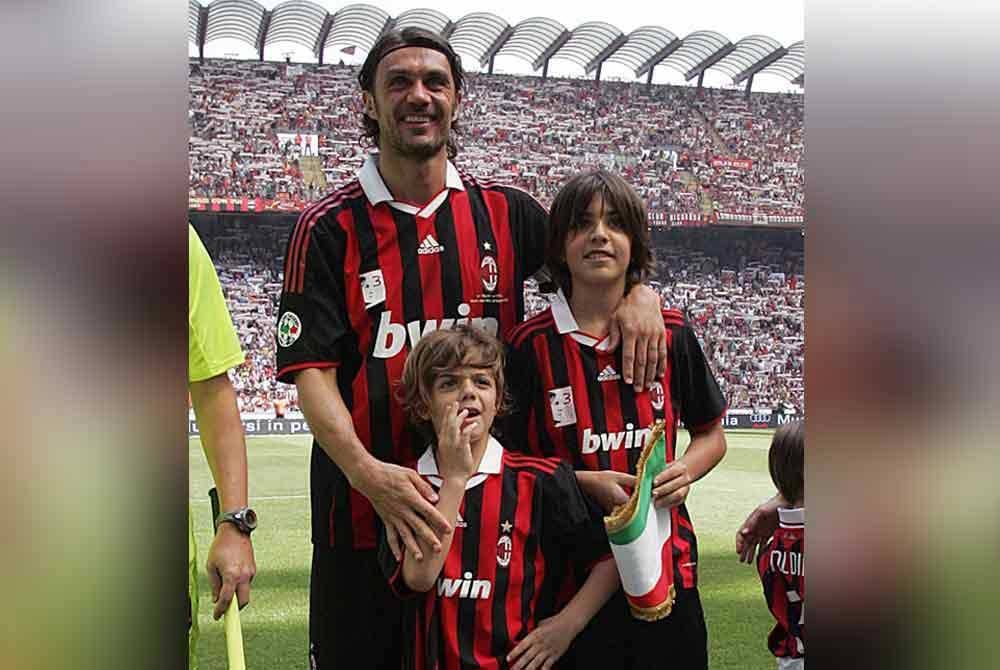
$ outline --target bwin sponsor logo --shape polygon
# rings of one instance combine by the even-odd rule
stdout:
[[[477,599],[489,599],[492,589],[492,584],[489,580],[473,579],[472,572],[465,572],[462,579],[439,578],[437,584],[437,592],[439,596]]]
[[[590,428],[584,428],[581,448],[582,454],[591,454],[601,450],[606,452],[623,448],[627,449],[642,448],[650,432],[650,428],[636,429],[632,423],[628,423],[625,430],[621,432],[599,433],[593,433]]]
[[[471,309],[468,304],[463,303],[458,306],[459,318],[431,319],[424,322],[416,320],[404,324],[392,322],[392,312],[387,310],[381,313],[379,324],[375,339],[372,355],[377,358],[387,359],[395,356],[402,351],[408,339],[411,349],[424,336],[438,329],[448,329],[458,325],[466,324],[478,327],[494,336],[498,334],[499,326],[497,319],[490,317],[478,317],[468,318]]]

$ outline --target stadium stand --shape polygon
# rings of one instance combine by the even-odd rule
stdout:
[[[804,311],[805,289],[802,235],[798,231],[703,227],[656,231],[653,236],[656,270],[649,283],[660,292],[665,305],[683,310],[695,327],[731,409],[804,413]],[[273,216],[273,220],[244,216],[216,216],[202,237],[218,268],[219,277],[248,360],[233,373],[242,413],[249,416],[274,416],[276,400],[290,416],[299,416],[295,388],[274,382],[275,341],[273,334],[282,275],[282,255],[294,218]],[[526,289],[526,311],[530,315],[544,309],[547,303],[533,282]]]
[[[771,37],[753,34],[734,43],[716,31],[698,29],[683,38],[660,26],[642,26],[627,35],[609,23],[587,22],[572,29],[540,16],[512,25],[498,15],[477,11],[454,20],[430,8],[409,10],[395,17],[370,4],[349,4],[335,11],[306,0],[279,4],[270,11],[253,0],[219,0],[205,5],[189,0],[189,40],[201,56],[189,61],[189,210],[214,260],[248,359],[234,374],[241,410],[247,416],[299,415],[294,388],[273,381],[275,322],[285,244],[296,213],[352,178],[370,148],[361,141],[357,67],[323,60],[369,48],[384,26],[418,25],[445,33],[463,56],[467,72],[456,165],[466,173],[520,186],[547,206],[569,175],[600,166],[619,172],[646,200],[658,269],[650,281],[670,307],[681,308],[693,323],[732,409],[804,413],[803,95],[752,92],[754,74],[776,74],[798,87],[804,86],[805,42],[784,47]],[[205,43],[232,36],[254,46],[260,60],[205,59]],[[317,63],[266,62],[265,50],[283,38],[310,48]],[[497,55],[514,55],[543,76],[493,74],[493,60]],[[573,61],[590,80],[547,77],[551,58]],[[655,67],[671,68],[698,86],[651,84]],[[637,82],[600,80],[605,62],[629,66]],[[702,77],[709,68],[730,75],[734,88],[703,88]],[[547,305],[533,282],[526,287],[526,311],[531,315]]]
[[[569,174],[597,165],[620,172],[646,199],[653,225],[666,225],[669,220],[801,224],[803,220],[803,106],[800,94],[752,93],[748,99],[738,90],[682,87],[582,80],[469,73],[462,120],[460,168],[477,177],[490,176],[532,192],[546,206]],[[360,165],[368,149],[361,144],[355,67],[336,65],[296,65],[290,77],[285,64],[247,61],[210,60],[190,63],[190,198],[192,209],[212,209],[210,198],[227,199],[222,209],[298,211],[348,179]],[[309,143],[315,136],[316,156]]]

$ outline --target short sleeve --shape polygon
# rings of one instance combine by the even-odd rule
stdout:
[[[208,253],[194,228],[189,223],[189,357],[188,374],[189,382],[198,382],[217,376],[242,363],[244,359],[239,340],[231,319],[217,274]]]
[[[522,277],[532,277],[544,264],[548,222],[548,214],[539,202],[528,193],[515,188],[506,188],[508,201],[510,225]]]
[[[346,363],[356,365],[358,361],[357,337],[351,328],[346,306],[344,270],[346,235],[331,214],[325,214],[317,219],[313,209],[307,209],[301,216],[291,235],[286,253],[284,277],[276,333],[277,381],[294,384],[295,373],[305,368],[330,368]]]
[[[569,464],[561,462],[555,471],[545,479],[544,506],[546,512],[545,533],[557,545],[557,549],[576,566],[585,568],[611,553],[600,509],[584,495],[577,482],[576,476]]]
[[[690,431],[710,426],[720,419],[726,407],[726,402],[695,334],[688,324],[672,327],[671,350],[671,393],[679,406],[681,420]]]

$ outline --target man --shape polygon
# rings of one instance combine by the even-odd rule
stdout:
[[[189,225],[189,389],[203,447],[220,499],[221,514],[206,563],[215,605],[213,616],[219,620],[235,593],[241,609],[249,602],[250,584],[256,571],[250,533],[255,526],[255,517],[247,505],[247,463],[243,427],[237,406],[236,394],[227,373],[245,360],[212,263],[196,231]],[[191,609],[191,623],[189,639],[189,670],[196,670],[197,610],[196,562],[193,532],[189,515],[189,594]]]
[[[455,519],[444,519],[432,504],[438,496],[414,471],[399,464],[415,462],[418,451],[395,393],[409,349],[427,332],[467,321],[502,338],[523,318],[523,282],[542,268],[547,213],[527,193],[461,175],[449,160],[458,153],[452,133],[460,112],[463,78],[460,60],[446,40],[420,28],[386,33],[372,48],[359,74],[364,106],[364,131],[377,147],[352,182],[304,211],[289,240],[277,336],[277,380],[296,384],[302,410],[315,437],[311,476],[313,557],[310,611],[310,658],[313,668],[331,668],[346,649],[364,648],[365,668],[399,667],[399,606],[381,575],[375,553],[379,524],[384,525],[392,552],[399,561],[403,549],[421,558],[417,537],[437,551]],[[641,286],[627,296],[615,330],[624,332],[625,376],[641,388],[664,370],[666,349],[658,297]]]

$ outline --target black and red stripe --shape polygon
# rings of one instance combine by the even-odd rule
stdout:
[[[495,318],[498,334],[511,330],[521,317],[523,281],[542,265],[546,219],[545,211],[519,191],[497,186],[484,187],[467,178],[464,191],[452,189],[436,212],[425,217],[402,212],[386,203],[371,205],[357,180],[304,211],[291,234],[286,255],[280,316],[290,311],[302,319],[302,336],[288,347],[278,346],[277,379],[290,384],[301,369],[337,367],[337,383],[360,440],[378,459],[401,464],[414,460],[414,438],[395,395],[407,355],[415,339],[435,328],[480,317]],[[314,541],[360,548],[375,547],[376,515],[366,499],[348,486],[324,451],[317,456],[312,481],[314,509],[327,508],[314,523]],[[386,300],[367,305],[363,298],[361,276],[380,271]],[[487,290],[482,268],[486,255],[495,258],[499,277],[494,293]],[[441,249],[435,253],[419,253],[420,244],[431,235]],[[383,324],[402,338],[378,340]],[[392,352],[380,357],[375,353],[389,341]]]
[[[554,614],[554,589],[563,578],[569,557],[565,551],[553,551],[552,546],[573,546],[581,561],[592,561],[608,552],[599,523],[595,526],[600,533],[582,532],[569,540],[562,516],[588,518],[588,511],[570,470],[556,460],[504,452],[500,474],[489,475],[484,482],[467,490],[459,511],[466,526],[457,528],[439,579],[487,580],[491,586],[488,597],[463,597],[459,588],[451,597],[439,591],[437,582],[425,595],[418,594],[408,613],[407,628],[416,657],[406,661],[405,668],[507,668],[506,656],[521,639],[537,626],[539,621]],[[382,552],[383,570],[397,593],[406,591],[397,584],[403,575],[389,552]],[[504,535],[512,539],[508,565],[502,565],[498,559],[498,543]],[[576,497],[565,495],[572,486],[576,491]],[[545,543],[548,536],[556,538],[551,547]],[[504,531],[505,522],[510,524],[510,531]]]
[[[782,523],[758,556],[757,563],[766,601],[776,623],[768,637],[768,646],[774,656],[797,658],[806,655],[799,648],[799,641],[805,642],[805,625],[803,619],[803,612],[805,596],[805,579],[804,570],[800,570],[800,574],[786,574],[773,569],[771,559],[772,551],[786,554],[795,553],[804,558],[804,526],[798,525],[790,527]],[[789,593],[796,593],[797,599],[793,600],[789,597]]]
[[[572,464],[575,469],[610,470],[634,474],[641,451],[636,434],[661,418],[666,424],[665,439],[667,461],[675,460],[677,426],[682,421],[689,422],[692,418],[721,417],[725,403],[700,350],[681,314],[675,310],[663,310],[668,365],[660,383],[662,390],[662,405],[653,406],[653,396],[649,390],[638,393],[621,379],[621,353],[602,351],[573,337],[570,333],[560,334],[550,309],[518,326],[512,335],[512,363],[525,368],[511,371],[534,396],[525,398],[515,392],[515,405],[526,409],[516,420],[525,426],[537,426],[524,435],[527,452],[541,455],[555,455]],[[693,589],[697,584],[697,541],[687,508],[682,505],[673,511],[674,528],[672,552],[676,587]],[[555,427],[549,401],[549,390],[566,386],[572,386],[576,417],[575,425]],[[619,379],[599,381],[602,372],[611,368]],[[697,389],[691,388],[687,378],[703,376]],[[686,377],[682,380],[675,379],[675,371],[682,368]],[[683,342],[683,348],[675,347],[676,342]],[[593,451],[598,439],[601,447]],[[633,447],[628,448],[630,433]]]

